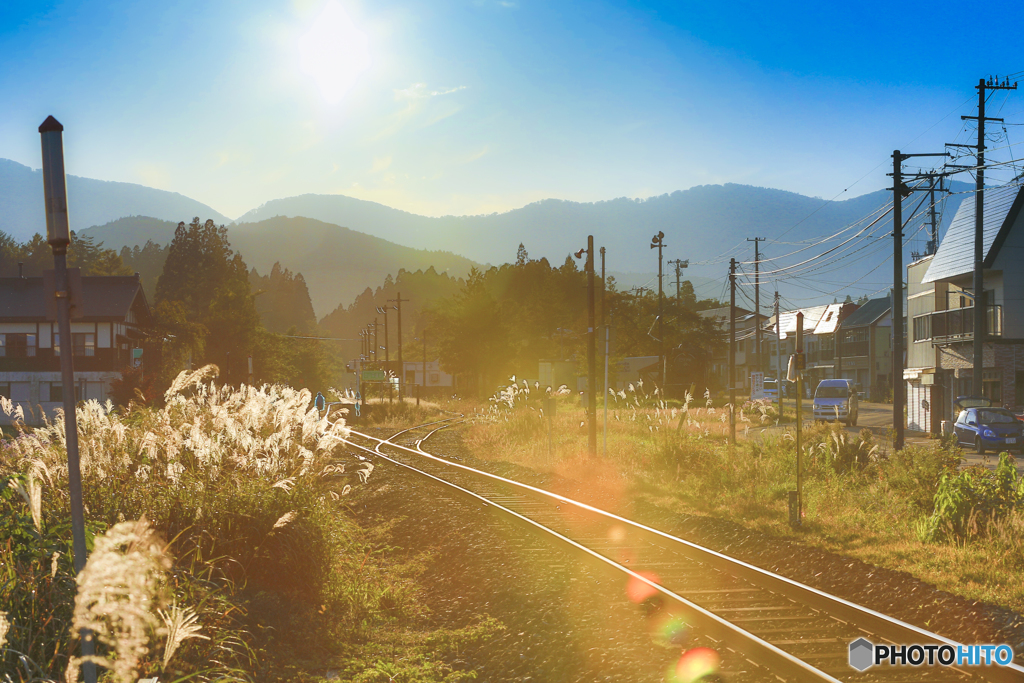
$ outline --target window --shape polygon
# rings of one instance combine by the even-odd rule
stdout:
[[[16,358],[34,357],[36,354],[36,334],[12,333],[5,334],[0,334],[0,356]]]
[[[927,314],[926,315],[918,316],[913,319],[913,341],[918,342],[932,339],[932,316]]]
[[[61,403],[64,399],[63,385],[62,382],[45,382],[40,384],[40,400]],[[82,392],[83,388],[82,383],[77,383],[75,387],[75,400],[79,401],[83,400]]]
[[[0,383],[0,396],[9,400],[11,399],[11,388],[10,383]]]
[[[72,333],[73,353],[74,357],[80,357],[84,356],[89,357],[95,356],[95,350],[96,346],[94,333]],[[60,342],[59,333],[54,332],[53,341],[54,355],[60,356]]]

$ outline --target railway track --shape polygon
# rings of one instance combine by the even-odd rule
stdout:
[[[878,645],[926,645],[959,647],[958,643],[666,533],[569,498],[467,466],[443,454],[427,452],[422,446],[435,432],[466,421],[458,416],[400,431],[384,439],[353,431],[345,442],[362,453],[385,460],[431,480],[479,504],[488,506],[548,537],[564,549],[617,574],[634,601],[670,632],[661,636],[672,639],[672,625],[684,622],[706,642],[710,642],[722,657],[721,677],[726,680],[837,681],[893,683],[988,681],[995,683],[1024,682],[1024,669],[1019,666],[872,666],[861,673],[849,665],[849,643],[861,638]]]

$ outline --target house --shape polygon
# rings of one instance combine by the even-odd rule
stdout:
[[[908,428],[936,431],[942,420],[953,419],[952,401],[958,396],[972,394],[973,374],[974,311],[977,304],[985,307],[982,367],[982,393],[996,404],[1018,409],[1024,405],[1024,391],[1016,390],[1024,380],[1024,269],[1020,268],[1024,254],[1024,188],[1015,185],[986,189],[984,196],[983,254],[984,291],[976,298],[973,285],[975,201],[962,202],[935,254],[908,266],[908,360],[904,376],[908,389]]]
[[[51,417],[63,401],[60,361],[61,342],[55,321],[49,319],[43,277],[2,277],[0,281],[0,394],[21,406],[28,424],[41,424],[43,412]],[[73,301],[71,346],[74,359],[77,400],[106,400],[111,381],[133,362],[133,350],[142,349],[146,336],[143,331],[150,323],[150,311],[138,276],[117,276],[82,277],[81,302]]]
[[[770,320],[769,329],[765,331],[769,352],[769,363],[768,376],[786,376],[789,357],[796,351],[797,313],[803,313],[803,347],[806,363],[804,381],[808,391],[812,392],[821,380],[835,378],[837,370],[835,347],[835,336],[840,325],[859,307],[852,303],[836,303],[780,312],[778,324],[773,316]]]
[[[748,390],[750,386],[750,372],[763,370],[767,359],[766,349],[770,339],[770,332],[762,331],[761,344],[761,356],[759,360],[756,348],[756,327],[759,323],[763,330],[769,317],[763,314],[756,315],[751,311],[736,306],[735,312],[736,320],[735,386],[737,390]],[[730,307],[721,307],[698,312],[701,317],[712,320],[725,336],[722,343],[717,344],[711,348],[708,379],[707,383],[711,388],[729,389],[729,346],[728,337],[730,326]]]
[[[867,400],[876,401],[884,400],[890,390],[892,377],[892,340],[891,299],[887,296],[869,300],[843,320],[839,329],[840,343],[836,356],[836,377],[850,379],[858,386]]]
[[[404,383],[411,396],[416,391],[415,387],[425,389],[427,393],[432,394],[442,390],[442,388],[454,388],[454,376],[441,370],[439,358],[425,363],[421,361],[404,361]]]

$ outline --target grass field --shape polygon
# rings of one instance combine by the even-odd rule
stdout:
[[[821,424],[802,430],[804,524],[798,532],[788,525],[788,492],[796,488],[796,449],[791,427],[776,435],[761,434],[764,425],[773,424],[774,415],[767,406],[751,404],[738,408],[740,444],[728,446],[728,412],[706,396],[674,407],[639,387],[610,399],[606,458],[603,454],[603,421],[599,420],[597,464],[588,456],[585,413],[575,396],[561,397],[554,416],[544,415],[542,393],[520,385],[492,403],[489,417],[467,430],[467,444],[479,457],[506,460],[583,481],[595,505],[613,503],[615,496],[640,496],[671,510],[727,519],[748,527],[911,574],[952,593],[1024,612],[1024,485],[1007,459],[995,472],[978,467],[959,472],[960,451],[938,441],[928,447],[908,447],[896,453],[884,453],[867,429],[854,438],[835,426]]]

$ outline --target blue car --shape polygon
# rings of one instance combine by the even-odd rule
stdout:
[[[954,432],[960,445],[974,448],[978,454],[983,454],[987,451],[1013,451],[1024,452],[1024,423],[1020,422],[1013,413],[1006,409],[993,407],[969,407],[961,410],[954,426]]]

